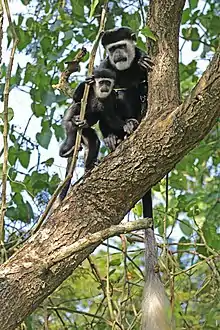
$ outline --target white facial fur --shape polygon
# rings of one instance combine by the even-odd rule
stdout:
[[[94,89],[96,96],[99,99],[103,99],[109,96],[112,91],[112,90],[114,86],[114,80],[110,78],[95,78],[95,82]],[[110,82],[110,84],[108,92],[102,92],[100,89],[100,81],[106,81]]]
[[[109,57],[110,62],[117,70],[122,71],[128,69],[131,65],[135,57],[135,42],[132,40],[123,40],[107,45],[106,47],[106,51]],[[115,63],[114,58],[114,50],[113,52],[109,50],[112,46],[116,47],[123,44],[126,44],[126,48],[120,50],[121,54],[126,58],[126,61],[120,61]]]

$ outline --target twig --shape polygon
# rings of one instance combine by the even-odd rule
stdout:
[[[5,7],[8,20],[9,24],[9,26],[11,29],[13,37],[13,46],[11,52],[8,66],[6,74],[5,86],[4,91],[4,127],[3,132],[4,154],[3,164],[2,179],[2,199],[0,219],[0,238],[1,244],[4,244],[4,219],[7,206],[6,205],[6,195],[7,177],[7,173],[8,151],[8,104],[9,96],[10,80],[12,69],[14,58],[15,51],[17,46],[18,40],[13,23],[12,23],[10,11],[9,7],[8,2],[7,0],[4,0]]]
[[[34,234],[37,230],[38,230],[51,209],[57,197],[62,189],[71,181],[76,164],[77,160],[77,158],[80,147],[82,131],[80,128],[77,132],[76,140],[74,150],[72,161],[70,167],[69,172],[65,179],[60,186],[56,189],[49,202],[44,212],[40,218],[36,226],[33,231]],[[88,75],[91,75],[93,70],[95,58],[96,53],[101,35],[104,28],[107,8],[107,2],[106,2],[102,10],[101,19],[99,30],[95,41],[92,49],[88,68]],[[89,84],[86,84],[82,100],[81,99],[81,104],[80,119],[82,120],[84,119],[88,96],[90,87]],[[67,77],[69,73],[69,70],[66,74]]]
[[[95,233],[89,234],[88,234],[83,238],[80,239],[76,242],[68,246],[64,247],[61,248],[58,255],[48,264],[48,268],[52,267],[52,266],[61,261],[69,257],[75,253],[85,249],[94,244],[100,243],[110,237],[121,234],[129,232],[136,230],[139,230],[148,228],[152,226],[152,219],[145,218],[145,219],[140,220],[118,225],[114,225],[109,228],[100,231]]]
[[[66,62],[67,66],[67,67],[65,71],[61,73],[61,76],[59,80],[59,83],[55,85],[52,85],[53,88],[56,89],[60,90],[62,92],[66,95],[72,98],[73,94],[73,91],[68,82],[68,80],[71,74],[75,72],[79,71],[79,63],[86,54],[87,52],[86,48],[82,47],[82,49],[78,52],[72,62]]]
[[[110,257],[108,241],[107,242],[107,254],[106,271],[106,295],[107,301],[109,312],[110,318],[114,325],[115,320],[114,315],[112,301],[110,287],[110,275],[109,277],[110,269]]]
[[[204,264],[205,263],[207,263],[216,258],[219,258],[220,256],[218,255],[212,256],[214,255],[210,256],[203,260],[196,263],[184,270],[182,270],[173,274],[170,275],[175,276],[177,276],[184,273],[185,274],[190,271],[194,268]]]

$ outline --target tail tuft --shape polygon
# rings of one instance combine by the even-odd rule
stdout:
[[[144,296],[142,306],[142,312],[143,310],[142,319],[142,330],[171,330],[172,328],[171,316],[170,305],[167,297],[165,291],[164,287],[160,280],[159,275],[151,273],[147,275],[147,280],[145,284],[144,292]]]

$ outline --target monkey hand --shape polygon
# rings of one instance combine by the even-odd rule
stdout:
[[[74,117],[73,115],[72,121],[75,126],[79,129],[85,128],[89,127],[89,126],[86,120],[84,119],[85,120],[81,120],[79,115],[75,115]]]
[[[113,134],[109,134],[111,135],[108,135],[108,137],[104,138],[104,142],[106,146],[107,147],[112,151],[114,151],[116,148],[118,144],[117,136]]]
[[[139,123],[136,119],[132,118],[131,118],[127,120],[126,119],[126,123],[123,127],[124,132],[128,134],[129,135],[136,129]]]
[[[94,75],[93,75],[86,77],[85,82],[85,83],[90,85],[94,83],[95,82],[95,78]]]
[[[150,70],[151,71],[153,69],[154,63],[151,59],[151,57],[147,55],[144,55],[146,56],[142,56],[139,60],[138,63],[142,69],[146,70]]]

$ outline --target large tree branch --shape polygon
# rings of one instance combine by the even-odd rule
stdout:
[[[220,113],[220,56],[218,52],[195,88],[185,102],[165,118],[160,118],[150,127],[146,118],[130,139],[123,143],[96,168],[91,173],[84,176],[73,188],[61,207],[54,212],[38,232],[7,262],[0,269],[0,294],[1,298],[0,311],[0,323],[3,329],[13,329],[26,315],[32,311],[95,249],[96,245],[91,246],[85,250],[76,253],[72,256],[57,264],[48,270],[47,265],[51,264],[57,253],[64,246],[72,244],[86,235],[108,227],[112,224],[118,224],[131,207],[142,197],[144,193],[174,167],[176,163],[200,141],[211,129]]]
[[[18,324],[46,298],[63,280],[67,278],[78,265],[96,248],[96,244],[78,252],[48,268],[63,247],[68,246],[87,235],[109,227],[113,224],[118,224],[134,204],[143,196],[145,192],[162,178],[188,152],[211,130],[220,112],[220,55],[218,51],[208,68],[191,94],[182,105],[177,107],[171,112],[167,116],[163,115],[151,124],[148,118],[143,121],[133,135],[123,143],[96,168],[92,172],[87,174],[72,188],[71,192],[60,207],[56,209],[39,231],[9,260],[0,269],[0,318],[1,330],[13,329]],[[166,83],[162,88],[166,91]]]
[[[182,10],[186,0],[177,0],[166,1],[150,0],[148,24],[150,28],[157,37],[157,43],[150,43],[150,52],[155,65],[153,73],[150,76],[148,87],[149,91],[148,102],[150,106],[148,110],[148,117],[152,117],[152,120],[159,117],[163,113],[168,110],[170,111],[179,105],[180,101],[179,78],[178,60],[179,58],[179,26],[180,26]]]

